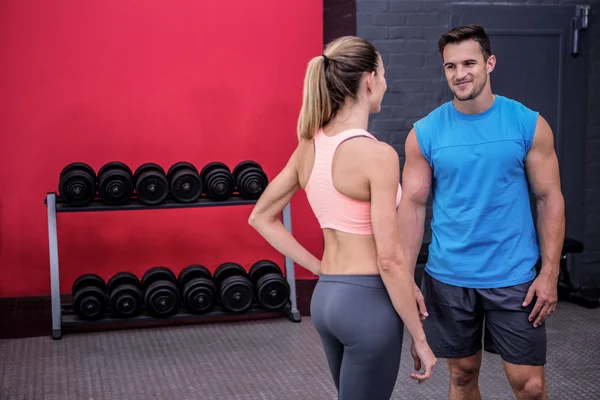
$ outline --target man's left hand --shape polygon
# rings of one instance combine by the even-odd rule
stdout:
[[[537,297],[536,303],[529,317],[529,321],[534,321],[532,325],[536,328],[544,322],[549,315],[555,312],[558,298],[557,291],[557,277],[547,273],[541,272],[530,287],[522,307],[527,307],[532,301],[534,297]]]

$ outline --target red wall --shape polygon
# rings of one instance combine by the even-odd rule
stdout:
[[[271,179],[284,165],[295,146],[295,126],[301,103],[302,82],[307,61],[322,50],[322,1],[305,0],[291,4],[277,0],[208,2],[193,0],[166,2],[159,0],[117,0],[98,2],[67,0],[58,2],[37,0],[24,2],[4,2],[0,9],[0,49],[2,53],[0,115],[0,297],[50,294],[47,222],[44,198],[47,191],[56,191],[61,168],[71,161],[85,161],[98,170],[103,163],[113,160],[125,161],[132,169],[149,160],[165,167],[185,159],[199,166],[218,159],[232,167],[242,159],[253,159],[261,163]],[[200,263],[212,269],[224,261],[235,261],[247,267],[260,258],[273,258],[283,267],[283,258],[246,224],[252,206],[121,212],[58,214],[61,293],[69,293],[73,280],[81,273],[98,273],[106,279],[122,269],[140,275],[154,265],[166,265],[176,273],[190,263]],[[296,238],[318,257],[322,251],[322,236],[302,192],[292,202],[293,226]],[[313,276],[297,266],[297,278],[308,278]]]

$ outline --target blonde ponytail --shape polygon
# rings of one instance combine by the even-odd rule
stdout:
[[[326,61],[324,56],[319,56],[314,58],[309,62],[304,80],[303,93],[303,101],[302,106],[298,120],[297,131],[299,141],[303,139],[308,140],[312,139],[317,131],[319,129],[330,120],[332,111],[331,101],[327,86],[325,71],[325,63]]]
[[[308,64],[303,87],[303,100],[297,126],[298,140],[311,140],[319,129],[329,123],[338,113],[348,98],[355,99],[357,94],[361,78],[365,72],[371,72],[376,71],[378,64],[378,54],[376,48],[365,39],[354,36],[343,36],[328,44],[322,55],[313,58]]]

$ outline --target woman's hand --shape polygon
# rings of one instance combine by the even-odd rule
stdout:
[[[418,341],[412,340],[411,351],[414,362],[415,372],[411,372],[411,377],[416,380],[417,380],[420,385],[422,383],[431,377],[433,369],[437,363],[437,359],[426,341]],[[424,373],[418,372],[424,367]]]

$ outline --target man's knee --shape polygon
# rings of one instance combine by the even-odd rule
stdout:
[[[481,361],[478,357],[471,358],[460,360],[454,360],[449,363],[450,377],[452,384],[457,387],[464,387],[469,386],[477,382],[479,376]]]
[[[532,399],[543,399],[545,391],[545,384],[543,379],[539,377],[536,377],[529,380],[525,385],[524,390],[528,397]]]
[[[519,398],[537,400],[541,400],[545,399],[545,383],[543,377],[535,376],[526,379],[516,390]]]
[[[468,386],[472,384],[477,381],[479,373],[479,369],[461,368],[452,368],[450,376],[451,376],[451,380],[454,385],[458,387],[463,387]]]
[[[505,367],[507,372],[507,376],[512,387],[518,399],[546,399],[546,385],[543,367],[525,366],[519,366],[505,363]]]

